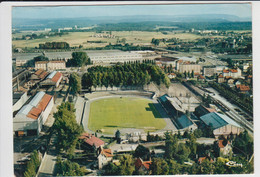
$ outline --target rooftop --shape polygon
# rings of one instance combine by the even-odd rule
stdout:
[[[182,129],[186,128],[192,125],[193,125],[193,123],[186,115],[182,115],[182,116],[176,119],[176,123],[177,123],[179,128]]]
[[[42,112],[43,111],[45,110],[50,101],[52,97],[51,95],[45,94],[45,92],[44,92],[40,91],[42,92],[38,92],[28,104],[23,106],[19,111],[17,114],[21,114],[25,115],[30,118],[35,119],[37,119]]]
[[[200,117],[200,118],[206,125],[211,126],[214,130],[227,125],[230,124],[237,127],[241,127],[240,125],[233,120],[227,116],[226,115],[214,112],[212,112]]]
[[[80,137],[79,139],[83,139],[85,143],[86,141],[86,143],[91,146],[95,146],[96,148],[100,147],[100,146],[105,144],[105,142],[98,138],[93,135],[87,133],[83,133]]]

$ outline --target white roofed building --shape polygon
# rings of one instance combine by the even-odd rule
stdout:
[[[99,51],[95,50],[88,50],[90,51],[86,51],[87,55],[93,63],[94,64],[111,63],[123,62],[132,61],[142,61],[143,59],[143,55],[138,52],[133,52],[135,51],[128,52],[117,50],[103,50]]]
[[[15,116],[13,120],[13,129],[14,133],[18,136],[27,135],[35,135],[39,134],[42,128],[42,125],[46,122],[47,118],[50,113],[52,109],[54,104],[53,97],[41,91],[37,93],[29,103],[23,106]]]

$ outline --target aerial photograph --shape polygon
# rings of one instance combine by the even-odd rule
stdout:
[[[167,4],[150,4],[145,4],[109,5],[99,4],[95,5],[37,6],[12,6],[12,73],[13,155],[13,169],[15,177],[82,176],[165,175],[201,175],[254,174],[254,144],[252,30],[252,3],[230,3],[178,4],[171,2]]]

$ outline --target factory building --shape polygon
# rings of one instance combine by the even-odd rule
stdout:
[[[141,61],[144,59],[142,55],[142,54],[133,51],[129,52],[128,50],[128,52],[117,50],[99,50],[101,51],[93,50],[88,50],[90,51],[86,51],[87,55],[93,63],[94,64],[112,63],[122,62],[135,61]]]
[[[44,123],[45,123],[53,107],[54,103],[53,98],[51,95],[45,94],[45,92],[38,92],[29,103],[23,106],[15,116],[13,120],[13,130],[16,136],[38,135],[40,132]]]
[[[53,86],[58,87],[62,79],[62,74],[60,72],[54,71],[50,73],[45,80],[40,83],[40,85],[44,87],[45,85],[45,87],[48,86],[46,87]]]

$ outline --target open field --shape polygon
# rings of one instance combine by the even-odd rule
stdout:
[[[94,32],[70,32],[69,34],[61,36],[57,36],[46,38],[37,39],[31,40],[17,40],[13,41],[13,45],[15,45],[15,47],[20,47],[22,48],[27,47],[31,48],[38,47],[40,43],[51,42],[66,42],[70,44],[71,47],[76,46],[83,45],[84,48],[100,47],[104,47],[110,43],[115,44],[117,40],[116,38],[104,38],[92,37],[92,35],[96,33]],[[181,39],[185,41],[188,40],[194,40],[200,38],[204,38],[204,36],[196,35],[197,34],[183,33],[174,34],[174,33],[163,34],[160,32],[136,31],[135,31],[114,31],[111,33],[120,39],[125,38],[127,43],[131,44],[132,42],[134,45],[143,44],[150,44],[152,38],[177,38]],[[87,43],[87,41],[103,41],[106,43]],[[213,37],[224,37],[222,36],[210,36]],[[19,33],[19,35],[24,35],[20,33]]]
[[[143,98],[131,97],[118,97],[116,98],[109,98],[97,100],[91,103],[90,108],[90,114],[88,128],[93,131],[100,130],[107,134],[114,134],[117,129],[121,130],[130,128],[137,129],[141,129],[146,132],[150,131],[151,132],[155,131],[160,130],[166,127],[166,123],[154,106],[152,101]]]

